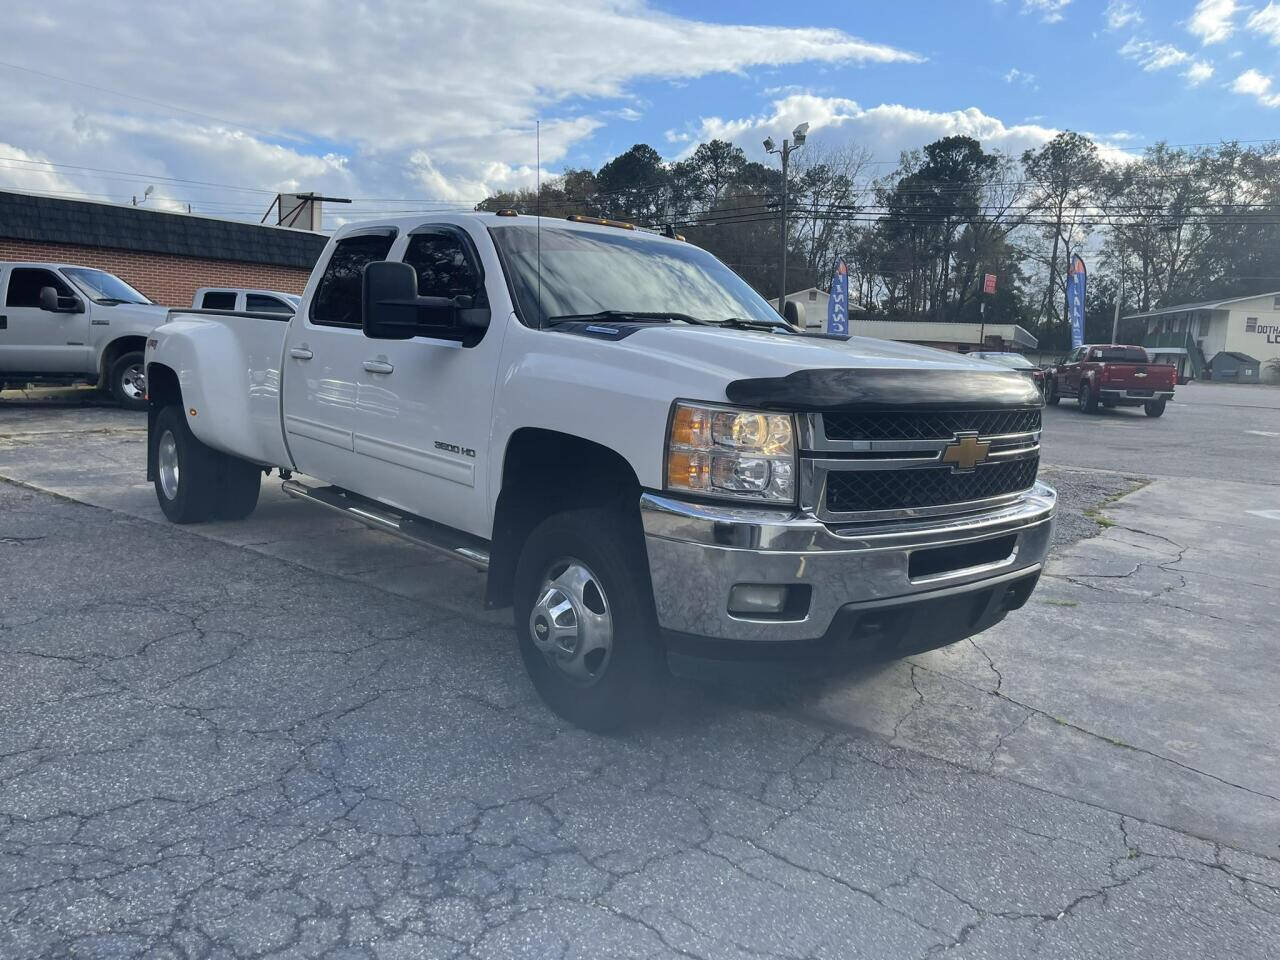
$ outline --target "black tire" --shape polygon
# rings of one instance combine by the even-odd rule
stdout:
[[[1093,414],[1097,412],[1098,404],[1097,398],[1088,382],[1082,380],[1077,397],[1077,402],[1080,409],[1087,414]]]
[[[521,655],[536,690],[557,715],[584,729],[604,733],[634,725],[654,715],[660,707],[664,688],[665,661],[660,644],[647,564],[638,518],[618,508],[589,508],[556,514],[543,521],[530,533],[517,563],[514,588],[514,619]],[[568,561],[589,575],[584,605],[607,615],[612,626],[610,649],[595,661],[595,673],[590,678],[571,677],[569,664],[578,661],[590,667],[588,658],[544,654],[535,641],[535,628],[547,643],[545,606],[535,622],[535,606],[562,564]],[[576,645],[583,644],[578,603],[570,609]]]
[[[1046,381],[1045,390],[1045,404],[1051,406],[1057,406],[1061,398],[1052,379]]]
[[[247,518],[254,510],[258,501],[261,487],[262,471],[256,464],[225,455],[219,455],[221,459],[221,481],[219,499],[213,515],[219,520],[236,521]]]
[[[1166,408],[1167,401],[1163,399],[1145,401],[1144,405],[1144,409],[1147,416],[1155,418],[1162,416]]]
[[[144,354],[140,351],[132,351],[122,355],[114,361],[108,373],[107,388],[114,400],[124,408],[132,410],[145,410],[147,406],[145,387],[145,377]]]
[[[160,508],[171,522],[184,524],[204,522],[212,517],[219,504],[220,454],[203,444],[191,432],[182,409],[177,406],[166,406],[158,415],[152,439],[154,449],[151,454],[156,467],[154,485]],[[171,458],[176,461],[176,471],[168,469]]]

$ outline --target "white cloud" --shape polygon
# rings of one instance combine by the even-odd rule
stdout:
[[[1108,29],[1114,31],[1143,24],[1143,17],[1133,4],[1122,0],[1110,0],[1105,11],[1105,16]]]
[[[1200,38],[1202,44],[1208,45],[1226,41],[1235,30],[1234,16],[1244,9],[1233,0],[1199,0],[1187,25],[1189,32]]]
[[[1247,21],[1247,27],[1252,31],[1265,37],[1274,45],[1280,46],[1280,4],[1273,2],[1268,2],[1267,6],[1253,13]]]
[[[1190,66],[1183,74],[1191,86],[1199,86],[1212,77],[1214,73],[1214,69],[1212,65],[1203,61],[1197,61]]]
[[[1232,91],[1238,94],[1252,96],[1263,106],[1273,108],[1280,107],[1280,93],[1272,93],[1273,79],[1254,69],[1249,69],[1237,76],[1232,86]]]
[[[1022,9],[1024,13],[1034,13],[1039,15],[1045,23],[1055,23],[1064,19],[1065,11],[1073,0],[1022,0]]]
[[[1061,131],[1035,123],[1007,124],[977,108],[940,112],[887,103],[866,109],[851,99],[810,95],[793,95],[774,101],[769,110],[761,114],[733,119],[706,117],[688,130],[670,135],[672,141],[687,143],[686,154],[699,142],[714,137],[736,142],[752,157],[764,159],[761,142],[765,136],[778,136],[804,120],[811,124],[810,134],[817,142],[853,142],[870,150],[877,159],[894,161],[902,150],[909,150],[948,135],[965,135],[980,140],[986,150],[998,149],[1014,156],[1029,148],[1037,148]],[[1133,157],[1111,144],[1099,143],[1100,150],[1107,159],[1129,161]]]
[[[1016,67],[1010,69],[1007,73],[1003,75],[1003,79],[1006,83],[1011,84],[1017,83],[1034,89],[1038,89],[1036,74],[1020,70]]]
[[[1119,49],[1120,54],[1139,63],[1145,71],[1154,72],[1183,64],[1191,60],[1191,55],[1172,45],[1132,38]]]
[[[149,12],[145,31],[138,28],[134,0],[53,0],[36,15],[19,12],[5,22],[7,47],[31,68],[184,108],[185,113],[0,67],[22,96],[0,98],[0,127],[7,141],[64,163],[283,190],[314,189],[363,196],[428,195],[459,202],[481,198],[489,189],[531,182],[534,172],[534,121],[542,117],[542,162],[545,169],[566,163],[607,117],[635,118],[634,87],[644,81],[682,82],[713,74],[810,62],[839,66],[919,62],[919,54],[858,38],[841,30],[712,23],[660,12],[643,0],[591,0],[568,4],[552,0],[386,0],[318,7],[310,0],[221,0],[215,16],[201,4],[170,4]],[[185,186],[186,194],[207,212],[246,215],[270,202],[270,195]],[[83,172],[64,175],[82,188],[127,199],[147,177],[124,178]],[[0,168],[0,182],[16,183],[16,175]]]

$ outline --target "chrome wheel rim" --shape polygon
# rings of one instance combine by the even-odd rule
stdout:
[[[593,685],[605,674],[611,657],[614,633],[611,610],[602,585],[594,573],[580,561],[570,558],[562,558],[549,565],[542,579],[529,620],[530,635],[535,646],[555,669],[570,681],[583,686]]]
[[[125,369],[121,381],[121,388],[125,397],[131,400],[139,400],[146,396],[145,372],[141,363],[131,365]]]
[[[178,488],[180,471],[176,443],[176,439],[171,431],[165,430],[159,440],[157,452],[157,470],[162,492],[166,498],[171,501],[176,498]]]

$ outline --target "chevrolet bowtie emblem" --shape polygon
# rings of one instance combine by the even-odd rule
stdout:
[[[975,434],[959,436],[945,448],[942,457],[942,462],[951,465],[954,472],[968,472],[974,470],[977,464],[984,462],[987,458],[990,445],[990,441],[980,441]]]

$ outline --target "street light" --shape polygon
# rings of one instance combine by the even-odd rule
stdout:
[[[778,300],[778,312],[785,318],[787,250],[787,191],[788,185],[787,172],[790,153],[804,144],[810,124],[804,121],[793,130],[791,142],[784,138],[780,149],[771,138],[766,138],[763,143],[768,154],[781,154],[782,178],[781,226],[780,236],[781,248],[780,293]]]

